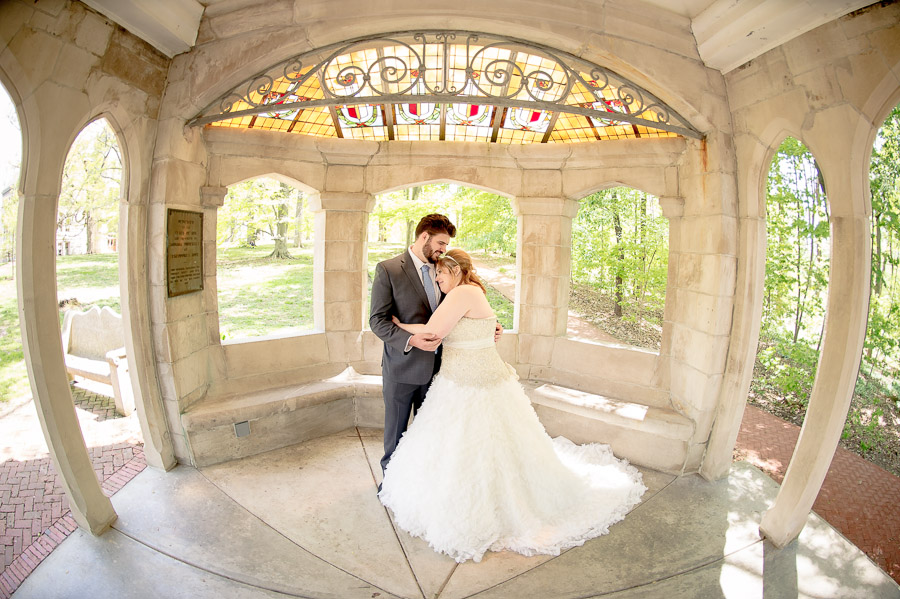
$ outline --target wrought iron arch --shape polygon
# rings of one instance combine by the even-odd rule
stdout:
[[[702,134],[661,99],[611,70],[558,50],[517,39],[475,32],[427,30],[363,37],[326,46],[283,62],[246,80],[201,112],[188,124],[283,130],[317,136],[388,140],[444,139],[501,143],[560,143],[622,138],[683,136],[701,139]]]

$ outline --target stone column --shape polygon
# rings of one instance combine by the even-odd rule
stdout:
[[[324,191],[309,198],[310,209],[315,213],[314,278],[314,311],[315,329],[326,331],[331,362],[350,362],[362,360],[362,344],[359,339],[368,317],[364,312],[367,287],[366,251],[368,215],[374,205],[375,197],[368,193]]]
[[[864,215],[832,216],[832,257],[824,335],[816,377],[799,439],[774,505],[763,516],[760,526],[761,533],[778,547],[784,546],[796,537],[802,529],[826,475],[841,435],[858,373],[867,323],[870,275],[870,219]]]
[[[203,228],[203,255],[204,305],[209,306],[218,306],[217,285],[217,217],[218,209],[223,207],[228,188],[224,186],[205,186],[200,188],[200,197],[204,215]],[[209,342],[211,346],[220,345],[219,313],[211,311],[207,315],[207,329],[209,333]]]
[[[120,274],[122,300],[121,305],[130,378],[144,443],[144,452],[147,463],[152,467],[167,470],[177,465],[160,392],[153,354],[150,322],[149,317],[147,261],[147,237],[148,207],[143,203],[122,203],[120,210],[120,227],[121,247],[120,266],[126,272]]]
[[[565,335],[567,326],[567,311],[571,262],[571,226],[578,209],[578,202],[560,197],[519,197],[513,202],[518,222],[517,245],[517,268],[520,278],[516,296],[516,321],[519,335],[520,362],[549,367],[554,337]]]
[[[77,417],[67,378],[58,320],[55,257],[56,195],[34,194],[22,198],[19,209],[17,255],[20,262],[18,282],[19,314],[25,360],[31,383],[34,401],[43,431],[53,462],[69,500],[73,516],[79,526],[97,535],[103,533],[117,518],[110,501],[103,493],[91,463]]]

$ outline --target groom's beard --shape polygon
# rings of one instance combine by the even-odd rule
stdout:
[[[430,240],[424,244],[423,249],[423,254],[428,262],[432,264],[436,264],[442,253],[435,251],[431,245]]]

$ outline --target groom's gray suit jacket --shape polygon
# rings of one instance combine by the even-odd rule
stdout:
[[[395,257],[379,263],[376,268],[371,297],[370,328],[384,343],[382,366],[383,376],[395,382],[422,385],[430,381],[435,369],[435,360],[439,359],[440,353],[426,352],[416,348],[404,353],[410,334],[393,324],[391,320],[392,315],[396,315],[401,322],[415,324],[426,324],[432,313],[421,279],[408,250]],[[435,284],[439,302],[443,295]]]

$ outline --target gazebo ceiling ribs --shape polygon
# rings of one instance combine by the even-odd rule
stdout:
[[[564,143],[626,138],[683,136],[700,139],[703,135],[662,100],[613,71],[558,50],[512,38],[464,31],[400,32],[355,39],[314,50],[281,63],[241,83],[194,118],[189,125],[272,129],[315,136],[381,140],[455,140],[518,144],[531,143]]]

